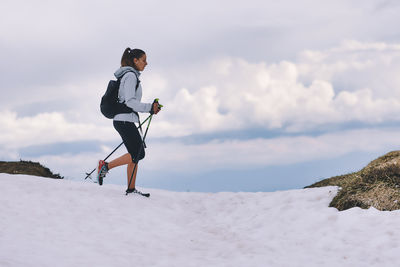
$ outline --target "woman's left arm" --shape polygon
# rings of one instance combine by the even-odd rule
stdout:
[[[137,81],[135,74],[131,73],[128,73],[123,85],[123,91],[125,100],[125,104],[132,109],[137,112],[150,112],[152,105],[151,103],[142,103],[138,98],[138,92],[136,91],[141,90],[139,86],[137,90],[135,90]]]

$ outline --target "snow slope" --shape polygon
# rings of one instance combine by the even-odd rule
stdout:
[[[327,206],[338,189],[333,187],[265,193],[180,193],[149,189],[151,199],[138,196],[125,196],[123,186],[111,185],[98,186],[97,184],[40,178],[32,176],[0,174],[0,266],[75,266],[186,266],[379,266],[400,266],[400,212],[381,212],[374,209],[364,210],[356,208],[341,212]]]

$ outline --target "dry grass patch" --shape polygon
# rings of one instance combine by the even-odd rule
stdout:
[[[309,186],[308,188],[314,187],[331,186],[339,186],[340,190],[330,204],[331,207],[335,207],[339,210],[345,210],[354,207],[358,207],[366,209],[372,207],[384,211],[388,211],[400,209],[400,151],[393,151],[373,161],[360,171],[358,172],[326,179]]]
[[[43,166],[39,163],[37,162],[27,161],[19,160],[21,161],[10,162],[4,161],[0,161],[0,173],[17,174],[22,174],[38,176],[49,178],[59,179],[63,179],[63,177],[59,174],[55,174],[51,172],[49,168]]]

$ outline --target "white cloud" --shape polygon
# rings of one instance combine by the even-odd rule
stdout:
[[[381,43],[365,43],[349,41],[324,51],[304,51],[297,62],[284,61],[272,64],[266,62],[252,63],[243,59],[226,57],[211,61],[204,65],[182,69],[172,69],[163,73],[159,71],[145,72],[142,78],[144,90],[144,101],[151,102],[154,97],[159,97],[166,108],[152,121],[151,136],[177,136],[254,128],[275,129],[299,132],[316,129],[325,125],[346,123],[355,121],[369,124],[391,122],[397,122],[400,109],[400,101],[396,94],[400,87],[395,70],[400,71],[400,45]],[[50,93],[51,99],[55,99],[74,102],[73,108],[65,112],[44,112],[31,115],[17,116],[16,112],[4,111],[0,119],[1,125],[0,144],[7,149],[35,144],[96,139],[109,141],[118,138],[110,122],[102,118],[97,106],[108,78],[103,83],[89,81],[66,85]],[[337,84],[353,78],[354,70],[359,76],[354,77],[366,83],[379,84],[376,77],[386,77],[381,83],[392,88],[393,95],[382,93],[381,87],[357,87],[357,82],[347,88],[338,88]],[[385,71],[392,68],[390,74]],[[182,87],[175,87],[178,83]]]
[[[93,124],[71,122],[66,120],[63,114],[55,112],[51,113],[43,113],[30,117],[17,117],[17,113],[5,111],[0,113],[0,145],[5,148],[10,149],[33,145],[37,145],[49,143],[64,142],[93,139],[100,140],[109,140],[116,136],[112,127],[106,127]]]
[[[316,78],[332,82],[338,85],[335,89],[339,91],[344,90],[357,90],[369,87],[374,90],[374,94],[378,97],[387,97],[391,96],[400,97],[400,80],[397,74],[400,69],[400,44],[391,44],[383,42],[361,42],[353,40],[343,41],[343,42],[336,47],[320,51],[315,51],[309,50],[301,52],[298,59],[297,65],[301,74],[301,79],[309,82]]]
[[[197,84],[174,91],[164,91],[163,98],[166,102],[166,108],[160,115],[162,123],[158,123],[158,131],[164,134],[177,136],[217,131],[261,127],[267,129],[279,129],[293,131],[301,131],[315,129],[323,125],[346,123],[354,121],[364,123],[378,123],[398,121],[397,115],[400,111],[400,81],[397,77],[400,70],[400,45],[380,43],[365,43],[349,41],[325,51],[304,51],[297,62],[284,61],[274,64],[262,63],[252,63],[236,58],[225,58],[213,61],[199,69],[182,70],[181,84],[186,80],[185,76],[190,76],[188,84],[192,84],[192,73],[196,74]],[[392,94],[387,94],[388,89]]]

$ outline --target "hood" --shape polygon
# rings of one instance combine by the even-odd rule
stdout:
[[[120,67],[114,74],[117,79],[121,78],[122,76],[128,72],[132,71],[136,73],[137,77],[141,76],[140,75],[140,72],[136,70],[132,67],[128,66],[123,66],[125,67]]]

